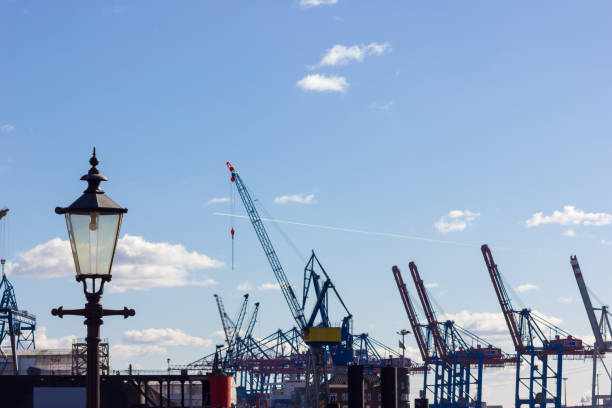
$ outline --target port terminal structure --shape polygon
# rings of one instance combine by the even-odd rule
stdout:
[[[234,373],[238,387],[247,389],[250,394],[264,394],[287,379],[302,380],[305,387],[306,404],[310,406],[328,402],[329,376],[340,371],[346,372],[348,364],[361,364],[371,370],[387,365],[409,367],[413,370],[423,369],[414,365],[410,359],[402,357],[398,352],[363,333],[355,336],[352,332],[352,316],[330,277],[313,251],[304,268],[302,297],[300,302],[288,279],[275,251],[253,199],[241,177],[228,161],[227,166],[231,175],[231,181],[236,188],[295,322],[296,326],[286,331],[280,330],[260,340],[255,340],[247,329],[243,337],[234,336],[233,332],[239,332],[247,295],[234,324],[228,317],[221,299],[217,294],[216,300],[226,339],[225,344],[217,348],[218,359],[228,372]],[[175,369],[205,369],[214,363],[214,355],[210,354],[184,367],[176,366]],[[330,315],[330,299],[339,305],[343,315],[341,325],[333,324]],[[232,227],[232,239],[235,232]]]
[[[584,344],[581,340],[575,337],[526,308],[520,309],[514,309],[501,275],[493,258],[490,248],[486,244],[481,246],[481,251],[516,352],[515,407],[519,408],[524,406],[545,408],[552,405],[556,408],[561,408],[562,387],[564,358],[592,358],[594,354],[593,348]],[[521,372],[522,365],[526,366],[526,375]],[[546,331],[552,333],[550,337],[545,335]]]
[[[607,353],[612,352],[612,335],[612,327],[609,319],[610,313],[607,306],[602,304],[600,307],[594,307],[576,255],[570,256],[570,262],[587,315],[595,339],[595,343],[593,349],[593,364],[592,379],[591,400],[594,407],[601,401],[603,403],[607,399],[612,402],[612,388],[609,395],[601,395],[596,392],[598,359],[602,361],[603,366],[603,356]],[[612,373],[606,371],[606,375],[610,378],[611,388],[612,386]],[[600,315],[598,320],[595,312],[599,311]]]
[[[231,163],[226,163],[231,175],[231,181],[235,186],[270,265],[292,315],[305,343],[308,347],[308,357],[305,383],[306,387],[306,400],[309,405],[315,404],[319,405],[321,401],[327,404],[329,390],[327,366],[327,359],[332,358],[334,365],[347,365],[353,358],[351,327],[352,315],[347,308],[327,273],[313,252],[304,270],[304,285],[302,302],[299,301],[285,273],[254,202],[244,182]],[[329,316],[328,302],[331,291],[346,313],[340,327],[332,325]],[[315,301],[311,311],[307,317],[305,313],[306,304],[311,284],[313,288]],[[321,278],[325,278],[324,283],[320,283]]]
[[[17,375],[19,369],[17,354],[19,349],[26,350],[35,349],[35,340],[36,316],[24,310],[20,310],[17,303],[17,299],[14,287],[5,274],[5,269],[6,261],[0,253],[0,264],[2,273],[2,277],[0,281],[0,292],[3,296],[0,300],[0,345],[4,343],[7,338],[10,340],[11,354],[10,360],[0,347],[0,375],[10,373],[4,372],[11,367],[13,375]],[[0,210],[0,222],[4,236],[6,217],[9,211],[8,207]],[[4,240],[7,239],[3,236],[0,239]]]
[[[439,321],[415,262],[409,262],[409,268],[427,323],[421,323],[398,266],[394,266],[392,270],[402,301],[418,345],[419,351],[424,362],[423,379],[423,386],[420,392],[422,398],[431,398],[431,406],[438,408],[472,407],[479,408],[483,406],[482,399],[483,367],[502,367],[514,363],[514,356],[507,355],[499,348],[458,325],[453,320]],[[433,370],[433,381],[429,382],[429,369]]]

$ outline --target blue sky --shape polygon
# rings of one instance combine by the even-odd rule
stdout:
[[[231,187],[225,162],[230,159],[261,203],[274,218],[351,229],[402,234],[474,244],[462,246],[285,224],[280,226],[305,258],[314,248],[354,314],[355,332],[365,331],[388,344],[397,344],[396,330],[409,326],[391,274],[391,265],[398,264],[408,278],[407,262],[415,260],[439,305],[447,314],[500,312],[478,246],[489,243],[502,272],[514,288],[530,283],[538,288],[519,293],[523,304],[561,321],[560,326],[580,337],[590,331],[569,264],[569,254],[578,254],[588,284],[607,302],[604,289],[612,283],[607,270],[612,252],[610,172],[612,87],[610,43],[612,6],[607,2],[515,2],[512,6],[493,2],[372,2],[344,0],[308,7],[296,0],[284,2],[110,1],[46,3],[2,0],[0,4],[0,206],[10,207],[4,257],[19,265],[11,274],[21,306],[36,314],[49,342],[71,335],[85,335],[80,319],[53,319],[48,311],[54,306],[79,307],[84,299],[73,279],[61,241],[67,238],[63,220],[52,212],[56,205],[68,205],[85,188],[78,178],[87,171],[91,147],[97,146],[108,195],[129,209],[123,228],[125,249],[120,279],[117,274],[103,300],[107,307],[133,306],[138,312],[133,320],[107,319],[101,331],[116,347],[112,365],[122,369],[130,361],[149,368],[163,367],[168,356],[176,363],[193,361],[214,348],[220,328],[212,293],[220,293],[232,314],[237,309],[245,286],[262,307],[255,334],[262,336],[293,323],[279,291],[257,289],[275,281],[249,222],[236,219],[236,269],[231,269],[230,219],[213,213],[231,211],[227,203],[205,205],[210,199],[228,197]],[[303,261],[274,228],[268,228],[292,284],[301,285]],[[510,403],[512,372],[487,371],[491,381],[485,400]],[[580,362],[568,382],[568,402],[579,400],[589,387],[589,365]],[[281,204],[274,198],[296,195],[303,198]],[[188,347],[166,345],[178,336]],[[500,342],[510,338],[499,330]]]

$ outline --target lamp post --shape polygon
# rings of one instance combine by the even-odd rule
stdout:
[[[84,309],[64,309],[60,307],[51,311],[52,315],[62,318],[66,315],[84,316],[87,327],[87,408],[100,408],[100,380],[98,348],[100,341],[100,327],[103,323],[102,316],[121,315],[125,318],[135,315],[135,310],[125,307],[121,310],[103,309],[100,300],[103,293],[104,283],[111,280],[111,269],[123,215],[127,211],[112,200],[100,189],[100,183],[107,180],[96,167],[99,163],[94,147],[92,158],[88,161],[92,166],[87,174],[80,178],[89,184],[83,194],[67,208],[57,207],[54,212],[65,215],[66,223],[76,270],[76,281],[83,283],[83,289],[87,302]],[[96,279],[99,283],[96,289]]]
[[[402,364],[404,364],[405,356],[405,335],[410,333],[410,331],[406,329],[401,329],[400,331],[396,332],[397,334],[402,336],[401,344],[402,352],[402,357],[403,361]]]

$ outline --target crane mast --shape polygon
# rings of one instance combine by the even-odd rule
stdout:
[[[230,338],[231,338],[229,329],[226,318],[226,313],[221,299],[217,294],[213,294],[216,301],[222,324],[226,340],[227,343],[230,344]]]
[[[241,178],[229,161],[226,164],[231,173],[231,181],[235,183],[236,187],[260,242],[287,303],[291,313],[299,328],[303,330],[307,327],[307,322],[302,309],[291,285],[288,280],[264,226],[263,222],[247,189]]]
[[[254,306],[254,310],[253,311],[246,330],[244,336],[245,339],[251,336],[255,324],[257,319],[260,303],[256,302]]]
[[[440,358],[444,360],[447,355],[447,348],[439,330],[438,322],[421,278],[420,277],[416,264],[410,261],[409,266],[411,273],[413,279],[428,322],[428,325],[434,339],[434,343],[437,351]]]
[[[596,342],[597,348],[600,352],[605,352],[608,348],[609,344],[604,341],[599,324],[597,320],[591,300],[576,256],[575,255],[570,257],[571,266],[572,266],[574,274],[582,299]]]
[[[236,321],[234,325],[234,330],[232,334],[231,339],[230,345],[233,345],[235,343],[236,339],[239,335],[239,332],[242,326],[246,313],[249,295],[245,293],[243,302],[240,310],[236,319]]]
[[[410,297],[398,266],[393,266],[392,269],[398,289],[412,328],[414,334],[423,360],[427,364],[431,359],[420,325],[418,321],[417,316]]]
[[[498,268],[494,261],[493,257],[488,245],[485,244],[480,247],[492,282],[508,328],[510,332],[515,349],[517,351],[521,353],[525,352],[525,347],[523,344],[522,337],[515,318],[513,308],[511,302],[504,285]]]

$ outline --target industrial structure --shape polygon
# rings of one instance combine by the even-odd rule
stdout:
[[[421,324],[398,266],[391,268],[422,357],[425,364],[421,397],[432,396],[432,407],[460,407],[473,406],[478,408],[482,406],[483,367],[501,367],[512,363],[514,358],[504,353],[498,348],[450,320],[442,321],[438,320],[425,286],[415,263],[410,261],[409,268],[428,324]],[[428,372],[431,367],[433,374],[433,383],[428,383]]]
[[[226,163],[231,175],[231,180],[235,185],[259,240],[272,269],[292,315],[302,335],[304,341],[308,346],[308,359],[305,383],[306,387],[306,397],[309,404],[315,403],[318,407],[319,401],[327,401],[328,383],[328,376],[326,359],[329,354],[336,364],[348,364],[352,359],[351,315],[328,275],[313,252],[311,257],[304,270],[304,281],[303,298],[300,304],[279,260],[252,198],[240,176],[230,162]],[[329,320],[328,300],[330,288],[346,312],[341,327],[334,327]],[[309,316],[304,315],[311,282],[314,289],[315,301]],[[322,286],[319,280],[322,276],[314,271],[317,267],[325,278]]]
[[[564,356],[579,356],[584,358],[593,357],[593,349],[585,345],[578,339],[526,308],[518,310],[513,308],[502,278],[489,248],[486,244],[481,246],[481,251],[516,351],[515,407],[520,408],[523,404],[533,408],[536,403],[542,408],[546,408],[548,404],[552,404],[556,408],[561,408],[563,369]],[[524,363],[526,367],[527,374],[522,374],[521,368]],[[554,333],[554,338],[547,337],[546,332]]]
[[[593,367],[592,378],[591,399],[594,406],[600,402],[604,402],[605,400],[612,401],[612,389],[610,395],[601,395],[596,392],[598,360],[604,355],[612,351],[612,327],[610,324],[608,306],[602,305],[597,308],[593,306],[588,289],[584,280],[576,255],[570,257],[570,262],[587,315],[595,340],[593,351]],[[595,314],[596,311],[600,311],[600,316],[598,320]],[[611,379],[611,387],[612,385],[612,378],[610,373],[606,373]]]
[[[355,334],[352,330],[353,316],[330,277],[313,250],[303,270],[301,297],[291,284],[280,261],[249,191],[235,168],[228,162],[231,180],[239,195],[296,325],[287,330],[279,329],[262,338],[253,337],[253,330],[260,316],[260,302],[255,302],[249,312],[249,294],[244,294],[234,313],[230,316],[219,293],[214,295],[225,341],[216,350],[186,365],[169,367],[167,376],[141,376],[111,372],[108,341],[104,341],[99,347],[100,373],[103,382],[112,383],[109,374],[115,374],[129,386],[130,398],[143,405],[179,401],[198,399],[204,405],[208,386],[221,378],[226,381],[228,375],[234,377],[238,406],[315,407],[326,403],[345,402],[349,367],[359,366],[366,378],[367,400],[373,407],[380,405],[382,368],[393,367],[424,376],[419,397],[429,400],[432,408],[486,408],[482,395],[485,384],[484,375],[488,368],[510,366],[514,367],[514,407],[562,408],[564,360],[593,358],[591,397],[593,407],[611,404],[612,395],[596,393],[598,365],[604,367],[609,378],[612,374],[601,362],[606,354],[612,352],[612,328],[608,306],[595,297],[598,305],[594,305],[576,256],[570,256],[570,262],[595,340],[593,347],[571,335],[528,308],[515,309],[489,246],[482,244],[481,251],[516,354],[511,355],[451,320],[441,320],[415,262],[407,264],[421,308],[417,310],[399,268],[393,265],[392,272],[422,360],[422,364],[413,361],[366,333]],[[4,253],[0,253],[2,273],[0,290],[0,374],[8,377],[20,375],[71,377],[74,384],[81,384],[87,362],[86,343],[75,340],[71,350],[35,350],[36,317],[18,307],[15,289],[5,273]],[[9,210],[1,209],[0,222],[5,221]],[[186,384],[201,381],[197,392]],[[340,313],[341,323],[334,324],[331,316]],[[232,224],[232,263],[235,230]],[[173,378],[170,371],[180,371]],[[63,384],[62,379],[49,382]],[[402,329],[401,336],[411,332]]]
[[[2,273],[2,277],[0,281],[0,292],[3,296],[0,300],[0,375],[8,373],[5,371],[11,368],[12,374],[16,375],[19,370],[17,354],[19,350],[26,350],[35,349],[35,342],[36,316],[24,310],[20,310],[17,303],[17,299],[14,288],[5,273],[6,260],[3,258],[4,254],[0,254],[0,265]],[[6,241],[5,222],[9,210],[7,208],[0,210],[1,235],[2,245]],[[2,347],[7,338],[10,342],[11,356],[10,361]]]

